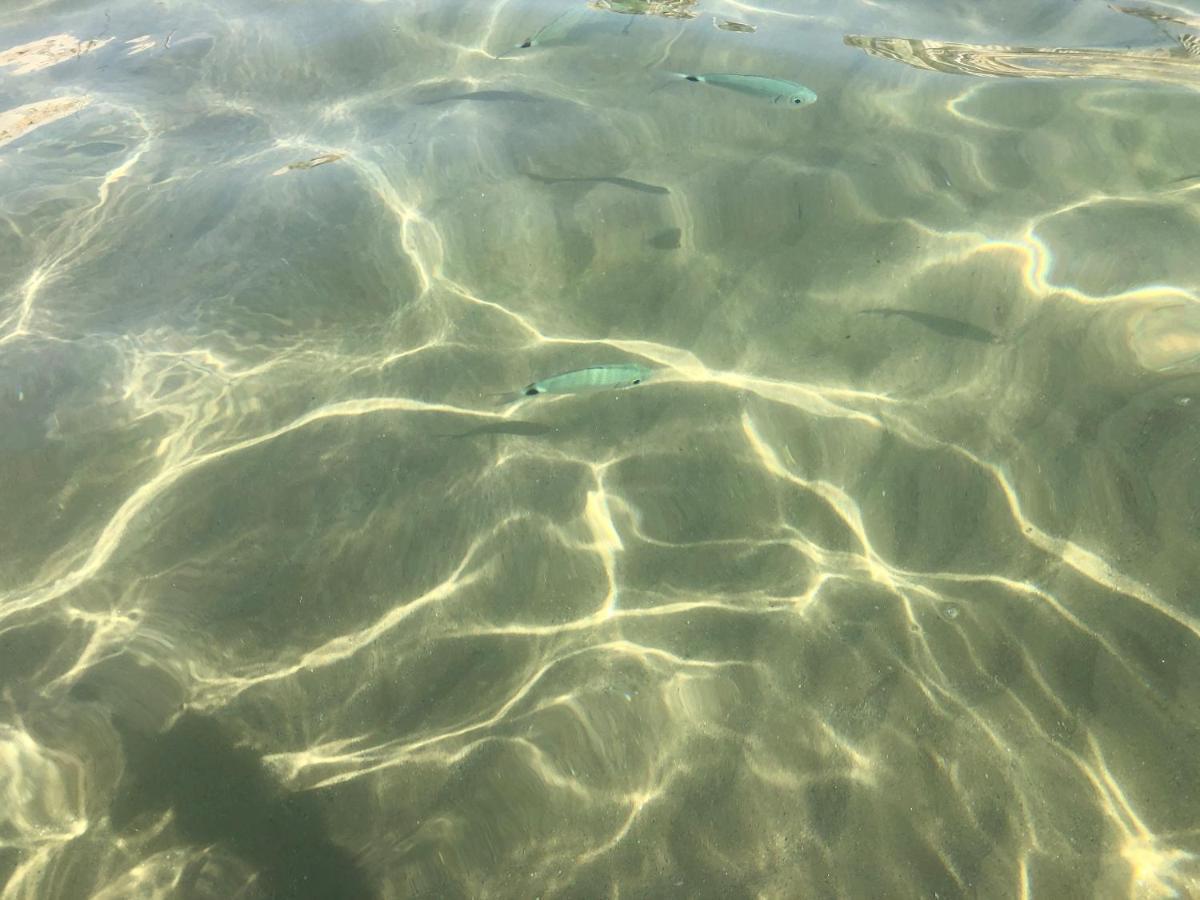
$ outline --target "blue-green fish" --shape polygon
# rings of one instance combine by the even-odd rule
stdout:
[[[650,377],[652,371],[649,367],[638,364],[609,364],[588,367],[548,377],[530,384],[516,394],[503,395],[501,402],[510,402],[524,396],[534,396],[542,394],[566,394],[601,389],[613,389],[630,387],[642,383]]]
[[[817,101],[817,95],[811,89],[799,83],[786,80],[754,75],[716,73],[706,74],[697,74],[675,73],[689,81],[703,83],[770,99],[774,104],[783,102],[793,106],[807,106]]]

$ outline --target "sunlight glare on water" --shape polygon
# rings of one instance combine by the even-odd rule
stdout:
[[[1181,898],[1200,895],[1200,551],[1200,6],[1177,3],[737,2],[730,0],[340,0],[336,2],[11,0],[0,9],[0,898],[1075,897]]]

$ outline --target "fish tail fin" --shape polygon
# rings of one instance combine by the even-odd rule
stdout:
[[[681,79],[685,80],[693,78],[693,76],[678,72],[668,71],[665,73],[670,79],[669,81],[665,81],[647,93],[652,94],[666,87],[677,79]]]

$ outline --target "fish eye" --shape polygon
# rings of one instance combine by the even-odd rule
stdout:
[[[802,98],[798,97],[793,97],[792,100],[793,103],[798,105],[803,103],[803,102]]]
[[[641,383],[642,379],[638,378],[633,380],[632,384],[636,385]]]

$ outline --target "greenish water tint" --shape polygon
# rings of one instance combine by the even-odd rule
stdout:
[[[926,2],[702,7],[690,0],[294,4],[220,0],[203,4],[17,0],[0,11],[0,899],[90,897],[1186,897],[1200,895],[1199,610],[1200,511],[1200,62],[1196,6],[1019,0],[999,8]],[[792,110],[795,88],[747,93],[681,81],[678,71],[800,84],[820,99]],[[500,408],[495,395],[524,385],[555,393]]]

